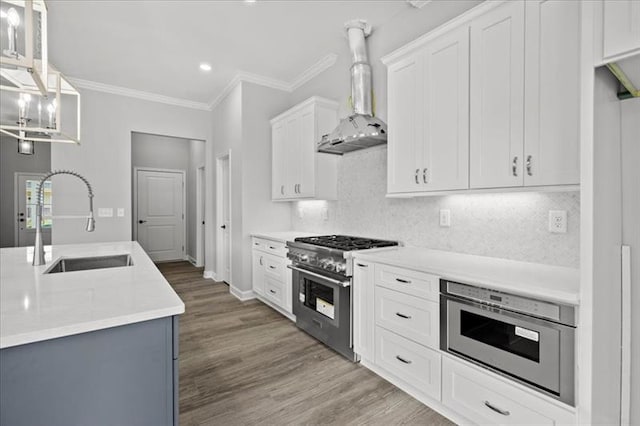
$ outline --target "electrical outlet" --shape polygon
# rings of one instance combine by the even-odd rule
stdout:
[[[549,225],[548,223],[549,232],[556,233],[567,233],[567,212],[563,210],[550,210],[549,213]]]
[[[113,217],[113,209],[111,208],[99,208],[98,211],[98,217]]]
[[[441,211],[440,209],[440,217],[439,221],[441,227],[450,227],[451,225],[451,219],[450,210],[446,209],[442,209]]]
[[[124,217],[125,215],[125,209],[123,208],[118,208],[117,211],[117,216],[120,217]]]

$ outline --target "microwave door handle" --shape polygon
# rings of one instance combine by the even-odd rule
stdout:
[[[296,271],[306,274],[325,281],[338,286],[343,287],[350,287],[350,281],[341,281],[318,274],[301,268],[295,267],[291,265],[287,265],[287,268]]]

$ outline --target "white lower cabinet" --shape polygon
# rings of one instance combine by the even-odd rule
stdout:
[[[547,401],[495,377],[490,373],[445,356],[442,360],[442,401],[445,406],[476,424],[515,425],[525,424],[534,425],[556,425],[575,424],[575,414],[551,402]]]
[[[272,306],[291,319],[293,319],[292,308],[292,276],[291,271],[286,267],[289,262],[286,256],[286,248],[284,243],[254,237],[252,243],[252,276],[253,292],[258,298]]]
[[[438,352],[425,347],[393,333],[381,327],[375,327],[375,363],[420,392],[440,401],[441,365],[441,356]]]
[[[373,278],[374,270],[374,265],[363,261],[354,261],[353,296],[354,338],[354,352],[358,354],[363,361],[373,361],[374,357],[374,331],[375,327],[374,322],[374,282]]]
[[[564,405],[497,374],[453,357],[439,349],[440,331],[440,311],[438,285],[441,277],[396,266],[363,261],[356,258],[354,266],[353,294],[354,318],[354,350],[361,358],[363,364],[415,398],[459,424],[508,425],[566,425],[575,424],[576,418],[574,410]]]
[[[439,303],[425,300],[381,287],[377,287],[375,291],[375,320],[376,324],[422,345],[437,349],[439,342]]]

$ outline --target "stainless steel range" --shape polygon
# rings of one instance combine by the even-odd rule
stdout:
[[[353,263],[351,251],[396,246],[398,242],[337,235],[297,238],[292,242],[287,242],[288,257],[293,261],[289,268],[293,270],[293,312],[296,317],[296,323],[298,327],[349,359],[353,361],[357,360],[353,350],[352,309],[352,285]]]

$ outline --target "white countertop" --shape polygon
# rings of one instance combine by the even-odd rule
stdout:
[[[579,269],[546,265],[436,250],[406,247],[357,252],[353,256],[358,259],[401,267],[433,274],[450,280],[547,300],[573,305],[579,305]]]
[[[297,237],[308,237],[320,235],[321,234],[298,231],[275,231],[271,232],[255,232],[250,235],[253,237],[268,239],[274,241],[285,243],[288,241],[293,241]]]
[[[53,246],[53,253],[47,245],[46,264],[35,267],[31,265],[33,247],[9,248],[0,249],[0,348],[9,347],[143,321],[184,313],[184,304],[137,242],[110,242],[100,243]],[[49,274],[42,274],[59,257],[80,257],[110,255],[114,254],[131,254],[134,266]]]

